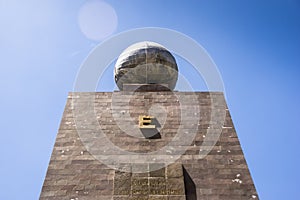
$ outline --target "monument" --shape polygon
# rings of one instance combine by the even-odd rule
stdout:
[[[139,200],[182,200],[211,199],[259,199],[250,174],[224,97],[221,92],[186,92],[174,91],[178,77],[178,68],[175,58],[166,48],[159,44],[147,41],[134,44],[123,51],[115,64],[114,77],[120,91],[108,92],[73,92],[69,93],[65,108],[41,193],[40,199],[62,199]]]

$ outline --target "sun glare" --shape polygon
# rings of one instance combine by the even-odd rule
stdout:
[[[102,1],[96,0],[91,0],[93,1],[89,1],[82,6],[79,12],[78,19],[78,21],[80,29],[85,36],[90,39],[99,41],[111,35],[116,29],[118,24],[118,20],[117,15],[113,7],[106,3]]]

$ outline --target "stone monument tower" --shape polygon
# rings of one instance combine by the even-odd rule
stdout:
[[[178,77],[178,68],[175,58],[165,47],[153,42],[140,42],[129,47],[120,55],[115,65],[114,78],[120,91],[108,92],[73,92],[69,94],[59,129],[41,194],[40,199],[74,199],[127,200],[177,200],[216,199],[224,200],[245,199],[259,199],[252,180],[227,106],[223,94],[219,92],[186,92],[174,91]]]

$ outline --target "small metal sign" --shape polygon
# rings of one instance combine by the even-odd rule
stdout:
[[[151,120],[155,117],[151,116],[150,116],[143,115],[139,116],[139,128],[144,129],[155,129],[156,127],[154,123],[153,125],[153,120]]]

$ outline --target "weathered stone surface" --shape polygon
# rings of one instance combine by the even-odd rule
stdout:
[[[176,164],[170,164],[168,167],[167,165],[166,172],[167,170],[166,175],[168,178],[169,179],[171,178],[182,177],[183,175],[182,165],[179,165],[175,163]]]
[[[160,167],[162,167],[161,169],[154,171],[155,173],[140,173],[137,177],[136,173],[127,173],[116,171],[114,179],[114,194],[113,199],[118,199],[122,198],[133,199],[137,198],[144,199],[166,199],[167,197],[178,196],[185,196],[185,188],[183,172],[182,165],[178,163],[171,164],[173,169],[177,169],[182,172],[177,172],[177,177],[167,177],[167,171],[163,164],[158,164],[149,164],[148,169]]]
[[[240,144],[227,107],[221,104],[225,101],[222,93],[196,92],[197,93],[165,91],[161,92],[124,92],[70,93],[58,132],[43,187],[41,192],[40,199],[86,199],[90,200],[97,199],[122,200],[145,199],[149,200],[214,199],[252,199],[253,196],[258,197],[245,160]],[[83,131],[88,135],[96,135],[93,131],[75,123],[73,99],[83,109],[93,107],[93,113],[97,118],[98,122],[92,122],[83,126],[99,126],[97,130],[101,130],[112,143],[122,149],[139,153],[154,152],[169,144],[175,137],[180,126],[181,119],[185,120],[188,125],[182,129],[189,135],[193,129],[197,128],[197,132],[193,140],[184,153],[174,164],[153,171],[149,170],[156,167],[142,163],[143,159],[136,157],[136,161],[141,160],[140,164],[128,167],[123,155],[118,155],[120,160],[124,159],[124,168],[132,172],[125,173],[112,169],[98,160],[90,153],[82,142],[81,137],[77,132]],[[147,115],[149,110],[154,105],[158,105],[167,112],[167,116],[159,129],[161,139],[147,139],[142,136],[136,137],[127,134],[117,125],[116,116],[121,117],[128,113],[138,127],[138,115]],[[215,145],[206,157],[199,158],[199,153],[203,152],[203,144],[207,130],[214,130],[214,125],[210,124],[210,119],[213,114],[211,105],[226,112],[225,122],[221,130],[222,132]],[[179,101],[184,99],[186,108],[192,101],[193,96],[197,96],[200,113],[182,114]],[[165,156],[180,154],[181,141],[175,141],[174,145],[179,144],[175,148],[168,151]],[[107,155],[107,159],[117,153],[107,148],[106,153],[99,151],[95,153]],[[196,116],[200,116],[198,123],[190,123]],[[90,98],[93,98],[93,105],[86,105]],[[104,145],[100,142],[95,144],[95,150],[98,145]],[[123,104],[123,100],[128,100],[129,104]],[[83,117],[92,113],[81,113]],[[180,185],[184,184],[184,194]],[[167,195],[156,195],[156,193],[164,193]],[[131,173],[139,171],[144,173]],[[135,191],[131,189],[134,184]],[[147,182],[149,187],[145,186]]]

